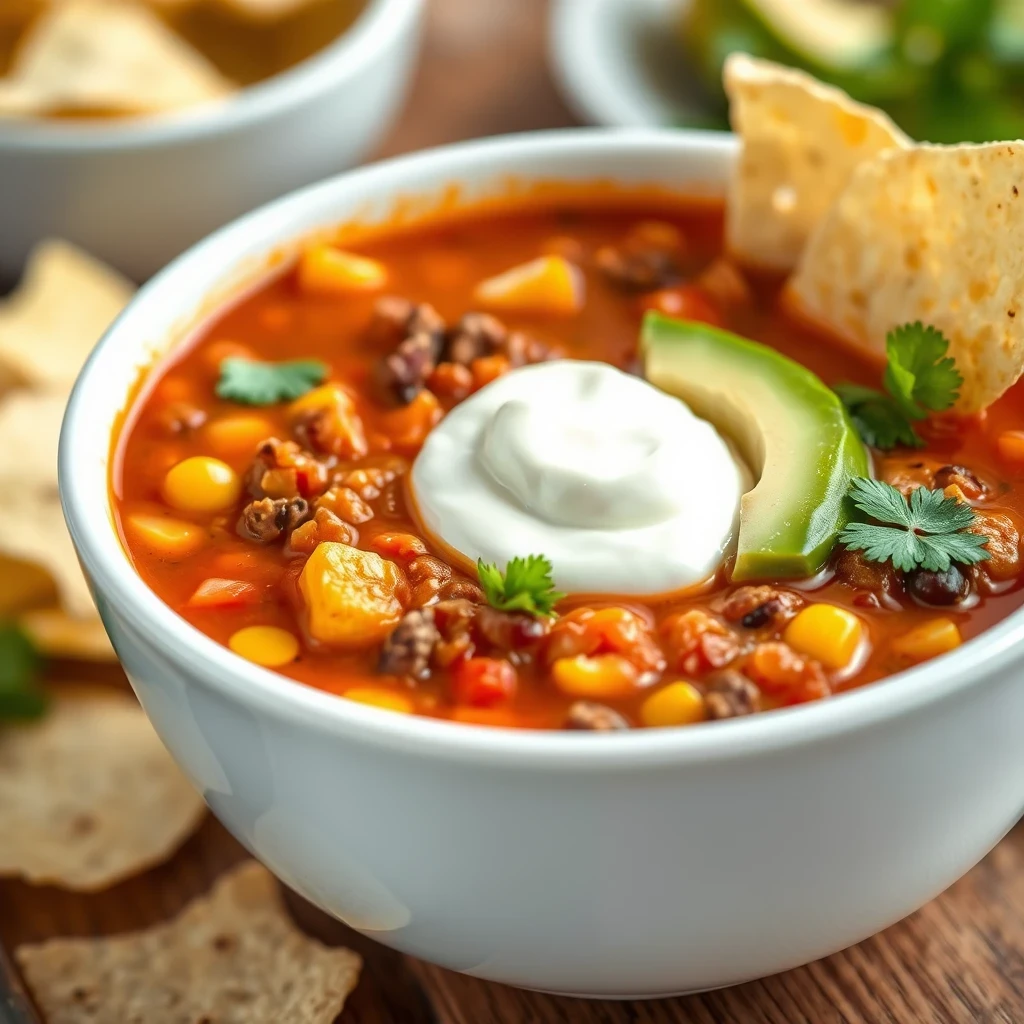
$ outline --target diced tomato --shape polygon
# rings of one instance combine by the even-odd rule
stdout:
[[[702,322],[719,327],[723,326],[723,317],[714,302],[699,288],[693,285],[683,285],[678,287],[663,289],[644,296],[642,303],[644,310],[654,310],[676,318]]]
[[[187,603],[189,607],[206,609],[240,607],[260,603],[262,599],[261,589],[251,582],[214,577],[201,582]]]
[[[517,684],[517,674],[515,669],[507,660],[482,657],[474,657],[457,664],[453,669],[453,696],[459,704],[475,707],[491,707],[513,697]]]

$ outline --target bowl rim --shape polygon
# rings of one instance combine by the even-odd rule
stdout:
[[[63,152],[129,151],[184,144],[244,128],[298,107],[334,84],[357,75],[391,45],[404,30],[409,19],[419,13],[425,0],[369,0],[349,27],[315,54],[277,74],[242,88],[223,102],[211,102],[162,115],[82,121],[39,118],[0,118],[0,151]]]
[[[194,681],[278,719],[343,739],[406,754],[466,763],[502,765],[529,770],[622,770],[737,760],[815,744],[889,722],[958,695],[987,675],[990,680],[1020,656],[1024,643],[1024,607],[948,654],[826,700],[758,715],[678,729],[636,729],[625,733],[593,734],[478,726],[389,712],[348,701],[247,662],[182,619],[149,588],[128,561],[112,524],[108,505],[86,509],[79,497],[103,456],[87,443],[90,410],[112,401],[96,368],[105,349],[144,333],[138,313],[154,295],[174,292],[177,281],[213,252],[222,260],[233,248],[241,258],[246,239],[269,227],[278,232],[295,214],[355,185],[401,173],[405,180],[427,179],[440,168],[451,178],[482,160],[500,178],[504,158],[561,157],[588,160],[657,147],[671,154],[732,154],[737,140],[724,133],[649,129],[562,129],[458,143],[392,159],[335,176],[270,203],[229,224],[187,251],[145,285],[102,338],[81,372],[70,399],[61,432],[59,466],[61,500],[75,547],[98,591],[126,622]]]

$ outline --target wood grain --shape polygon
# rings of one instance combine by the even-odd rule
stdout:
[[[656,1002],[587,1002],[522,992],[468,978],[398,955],[357,935],[293,897],[288,901],[301,925],[323,941],[350,944],[366,956],[366,971],[342,1018],[345,1024],[884,1024],[1021,1024],[1024,1020],[1024,826],[1019,826],[972,873],[919,913],[870,940],[812,966],[725,991]],[[555,91],[545,63],[545,3],[541,0],[432,0],[424,53],[407,109],[379,156],[479,135],[571,124],[573,119]],[[217,875],[245,854],[216,821],[209,820],[170,863],[101,895],[77,895],[10,882],[0,883],[0,939],[9,951],[20,943],[60,936],[106,934],[141,928],[162,921],[209,887]]]

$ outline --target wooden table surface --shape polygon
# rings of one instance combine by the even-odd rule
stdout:
[[[355,946],[367,959],[363,977],[341,1018],[342,1024],[791,1024],[946,1024],[950,1022],[1024,1022],[1024,826],[1018,826],[986,860],[935,902],[880,935],[831,958],[773,978],[714,993],[657,1002],[590,1002],[536,995],[470,979],[391,952],[347,930],[296,899],[290,900],[299,922],[320,939]],[[556,93],[545,64],[545,0],[432,0],[425,52],[408,108],[379,154],[388,155],[468,137],[575,123]],[[0,939],[9,951],[18,943],[60,936],[103,934],[149,926],[175,913],[185,901],[205,891],[220,872],[244,856],[242,849],[211,818],[170,863],[99,895],[77,895],[10,882],[0,884]]]

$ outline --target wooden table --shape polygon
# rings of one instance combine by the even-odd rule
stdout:
[[[649,1003],[595,1003],[532,994],[474,980],[404,957],[359,937],[294,898],[291,902],[300,923],[323,941],[347,943],[360,950],[367,960],[363,977],[342,1018],[343,1024],[784,1024],[946,1024],[950,1022],[1024,1022],[1024,826],[1019,826],[969,875],[920,912],[867,942],[800,970],[721,992]],[[381,156],[473,136],[573,124],[573,119],[557,95],[545,65],[544,0],[433,0],[425,53],[409,107],[381,151]],[[240,846],[211,818],[170,863],[101,895],[81,896],[11,882],[0,884],[0,939],[7,946],[59,936],[101,934],[144,927],[163,920],[208,888],[218,873],[244,856]]]

